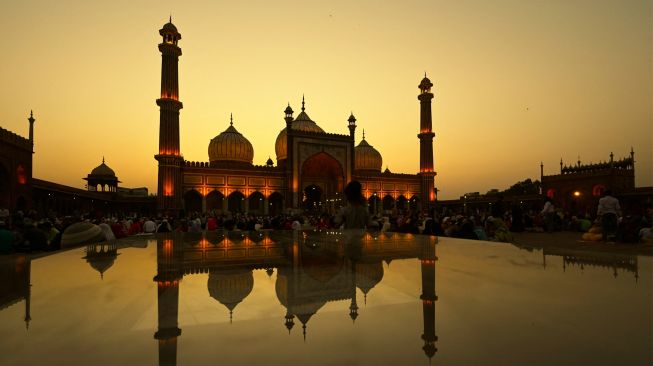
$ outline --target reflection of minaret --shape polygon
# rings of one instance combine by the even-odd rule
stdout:
[[[168,234],[158,238],[157,249],[157,274],[153,280],[157,282],[158,294],[158,329],[153,338],[158,339],[159,351],[159,365],[176,365],[177,343],[177,339],[181,334],[181,329],[178,328],[178,315],[179,283],[182,278],[183,274],[180,270],[179,255],[181,252],[181,248],[175,248],[175,242],[171,236],[175,234]],[[178,246],[183,242],[179,240],[176,242]]]
[[[181,50],[177,44],[181,37],[171,20],[158,31],[163,38],[158,47],[162,55],[161,92],[160,98],[155,101],[160,108],[160,122],[159,151],[155,158],[158,162],[158,179],[157,210],[166,211],[176,214],[181,207],[181,166],[183,159],[180,154],[179,131],[179,112],[183,105],[179,100],[178,75],[178,63]]]
[[[423,350],[430,360],[437,351],[435,344],[438,339],[435,333],[435,302],[437,299],[435,288],[435,262],[437,258],[435,254],[435,237],[427,243],[423,243],[420,256],[422,279],[422,294],[420,297],[423,304],[423,313],[424,331],[422,335],[424,342]]]
[[[27,331],[29,328],[29,324],[31,320],[30,309],[31,311],[31,259],[26,262],[25,270],[27,274],[26,277],[26,290],[27,292],[25,296],[25,318],[24,318],[26,329]]]
[[[356,278],[356,269],[357,261],[352,259],[351,264],[351,275],[352,279],[351,290],[351,301],[349,309],[350,310],[349,315],[354,323],[358,315],[357,297]]]

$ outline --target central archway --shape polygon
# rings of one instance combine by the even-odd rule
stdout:
[[[311,156],[302,164],[300,185],[303,195],[302,204],[303,208],[320,212],[327,211],[332,208],[331,202],[335,202],[341,197],[345,179],[343,168],[339,161],[330,155],[324,152],[320,152]],[[319,195],[312,193],[319,193]]]

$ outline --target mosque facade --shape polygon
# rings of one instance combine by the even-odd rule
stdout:
[[[420,125],[418,137],[420,144],[420,172],[416,174],[398,174],[382,168],[382,155],[364,137],[356,146],[356,118],[351,114],[347,121],[348,134],[326,133],[308,114],[304,98],[298,115],[289,104],[283,112],[284,123],[280,123],[281,129],[275,141],[276,163],[270,159],[263,165],[253,165],[254,149],[251,143],[239,132],[231,119],[228,127],[208,143],[208,161],[198,162],[184,160],[180,150],[179,117],[183,105],[179,98],[178,75],[178,60],[182,53],[178,43],[182,36],[170,21],[159,30],[162,40],[158,47],[162,55],[161,94],[156,102],[160,109],[159,152],[154,156],[158,163],[158,196],[157,207],[160,212],[176,215],[182,212],[248,212],[258,214],[276,214],[284,212],[331,212],[344,203],[342,193],[345,185],[352,180],[360,181],[372,212],[397,209],[427,212],[434,205],[436,197],[433,155],[433,140],[431,108],[433,83],[425,76],[419,85]]]

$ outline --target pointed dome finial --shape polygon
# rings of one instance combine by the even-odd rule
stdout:
[[[233,126],[233,115],[234,114],[230,113],[230,126]]]
[[[363,129],[362,134],[362,139],[365,140],[365,129]]]
[[[106,163],[105,162],[105,157],[103,156],[102,160],[102,164]]]
[[[302,96],[302,112],[305,111],[305,102],[304,93]]]
[[[169,23],[172,23],[171,16],[171,12],[169,18]]]

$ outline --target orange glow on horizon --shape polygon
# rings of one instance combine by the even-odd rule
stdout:
[[[3,83],[12,87],[0,90],[1,127],[27,137],[29,110],[33,108],[37,121],[34,127],[33,177],[74,187],[84,188],[84,178],[104,154],[124,187],[148,187],[151,193],[158,193],[157,166],[151,154],[183,156],[190,161],[208,162],[208,144],[229,125],[229,112],[238,116],[235,126],[254,146],[254,165],[264,165],[269,156],[275,161],[275,138],[285,126],[284,111],[288,102],[296,112],[301,108],[302,93],[306,93],[306,113],[327,133],[349,135],[347,118],[352,108],[359,119],[356,133],[365,128],[367,141],[382,154],[384,164],[394,173],[414,174],[420,171],[418,133],[436,133],[433,148],[441,200],[458,198],[466,192],[506,189],[519,180],[540,178],[540,161],[544,162],[544,175],[559,173],[559,160],[574,161],[579,153],[586,161],[605,161],[612,150],[618,157],[627,156],[632,144],[637,155],[636,187],[653,186],[653,146],[650,142],[650,132],[653,69],[651,65],[650,1],[601,2],[601,6],[587,6],[587,2],[555,1],[544,7],[538,2],[437,2],[422,0],[401,4],[381,2],[371,18],[367,3],[338,0],[329,3],[328,15],[322,3],[293,0],[265,6],[244,2],[176,2],[173,23],[185,37],[179,41],[178,92],[161,91],[162,60],[159,45],[163,42],[159,31],[168,20],[168,11],[146,2],[134,2],[127,13],[122,6],[75,1],[62,8],[46,0],[6,3],[0,16],[12,36],[4,38]],[[179,116],[180,151],[159,151],[158,140],[160,108],[155,104],[158,97],[186,103]],[[432,129],[421,129],[419,88],[425,70],[433,84]],[[303,48],[289,59],[288,38]],[[66,43],[45,40],[54,28]],[[299,182],[287,182],[296,193]],[[292,14],[293,22],[278,22]],[[561,20],[551,28],[551,19]],[[46,83],[53,87],[35,88]]]

